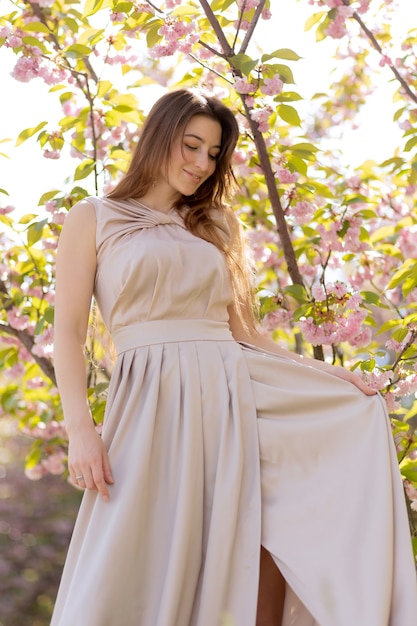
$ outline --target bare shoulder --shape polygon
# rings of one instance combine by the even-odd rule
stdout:
[[[90,240],[91,241],[95,240],[96,222],[96,216],[95,209],[92,203],[87,200],[82,200],[72,207],[66,217],[61,235],[59,240],[64,240],[67,238],[76,238],[79,243]]]
[[[91,224],[95,226],[96,218],[95,207],[89,200],[85,199],[75,204],[70,210],[66,218],[65,223],[69,222],[74,223],[79,223],[86,227],[87,227]]]

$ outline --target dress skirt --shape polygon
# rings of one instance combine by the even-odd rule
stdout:
[[[417,622],[417,598],[415,572],[403,492],[388,416],[381,396],[367,397],[350,383],[290,359],[263,352],[233,340],[226,323],[206,320],[168,320],[143,323],[114,333],[118,356],[110,386],[103,432],[115,481],[110,488],[110,502],[103,502],[95,492],[85,492],[62,577],[51,626],[255,626],[261,543],[270,551],[287,582],[284,626],[411,626]]]

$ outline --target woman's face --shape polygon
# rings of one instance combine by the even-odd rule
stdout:
[[[201,184],[211,176],[216,168],[216,162],[221,146],[221,127],[218,121],[203,115],[195,115],[188,123],[182,136],[177,137],[174,141],[166,174],[161,173],[164,179],[172,189],[182,195],[189,196],[193,195]]]

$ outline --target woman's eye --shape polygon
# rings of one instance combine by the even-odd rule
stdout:
[[[194,150],[193,151],[197,150],[197,147],[196,146],[188,145],[190,144],[185,144],[185,147],[190,150]]]

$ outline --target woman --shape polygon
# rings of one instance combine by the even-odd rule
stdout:
[[[252,313],[252,297],[238,221],[223,201],[234,183],[231,162],[239,131],[233,114],[216,99],[179,89],[162,97],[151,109],[126,176],[106,199],[89,198],[72,208],[62,232],[57,260],[55,365],[69,439],[69,470],[72,480],[86,490],[70,547],[51,625],[57,626],[213,626],[224,623],[239,626],[354,626],[408,626],[417,609],[415,578],[403,494],[387,416],[380,398],[351,372],[284,351],[258,333]],[[93,292],[118,353],[110,386],[102,439],[93,426],[85,388],[84,344]]]

